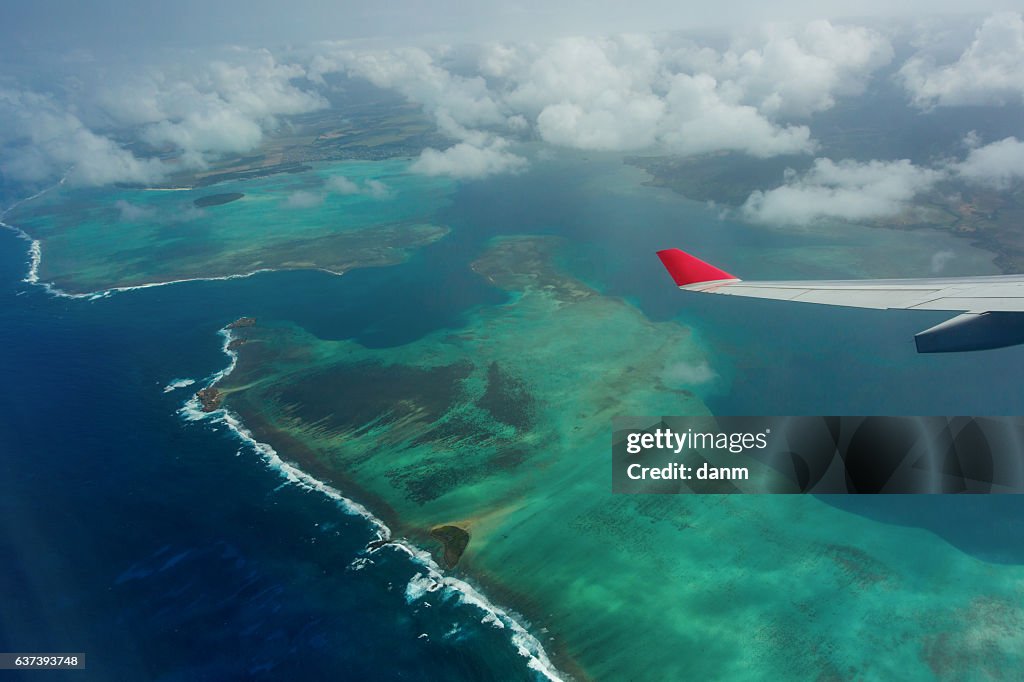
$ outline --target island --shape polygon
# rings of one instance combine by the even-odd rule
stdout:
[[[118,188],[117,198],[75,187],[58,187],[27,205],[14,208],[5,219],[36,241],[40,256],[34,275],[60,292],[84,296],[133,287],[187,280],[238,277],[269,270],[317,269],[337,274],[356,268],[392,265],[404,262],[416,251],[439,240],[449,233],[449,227],[426,220],[448,202],[457,184],[450,178],[409,174],[409,159],[389,159],[380,161],[333,162],[305,171],[223,182],[224,191],[213,195],[194,189],[163,190]],[[386,198],[331,192],[330,180],[336,176],[379,183],[390,190]],[[121,220],[119,205],[137,206],[148,218],[142,222]],[[76,221],[65,219],[68,202],[76,206]],[[313,196],[309,205],[295,204],[294,196]],[[230,201],[232,210],[215,210]]]
[[[215,387],[212,386],[201,389],[195,394],[200,403],[202,411],[208,413],[213,412],[219,409],[224,395]]]
[[[468,531],[455,525],[443,525],[430,530],[430,535],[441,543],[443,548],[443,559],[446,569],[455,567],[469,544],[470,536]]]
[[[236,201],[246,196],[241,192],[231,192],[229,193],[224,193],[204,196],[194,199],[193,203],[196,207],[203,208],[221,205]]]

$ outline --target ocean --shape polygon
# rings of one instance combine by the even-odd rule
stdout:
[[[748,277],[876,276],[925,275],[934,250],[957,250],[964,273],[985,266],[985,254],[952,237],[836,227],[818,232],[778,233],[716,218],[715,210],[639,184],[639,170],[578,157],[545,161],[523,176],[465,184],[436,218],[454,232],[397,266],[353,271],[341,277],[314,271],[272,272],[234,280],[189,282],[126,292],[95,300],[58,298],[25,283],[26,241],[0,230],[0,408],[0,562],[0,651],[84,651],[90,671],[82,679],[134,680],[329,679],[533,679],[541,677],[520,652],[510,627],[497,627],[487,613],[449,589],[423,595],[425,567],[397,548],[365,553],[375,526],[324,494],[293,484],[222,423],[186,420],[179,411],[192,392],[228,364],[217,330],[240,316],[290,320],[322,338],[353,339],[373,349],[402,345],[440,328],[456,329],[474,307],[501,304],[508,295],[486,284],[467,267],[493,235],[551,233],[566,239],[562,266],[604,293],[627,300],[653,319],[688,322],[708,350],[713,378],[696,389],[716,414],[1014,414],[1022,410],[1020,349],[934,357],[913,354],[912,333],[937,322],[942,315],[830,310],[744,301],[707,301],[677,293],[657,264],[653,249],[679,245]],[[959,550],[996,563],[1024,563],[1020,542],[1024,500],[1009,498],[842,498],[829,503],[883,523],[927,528]],[[44,680],[52,675],[32,672],[23,679]],[[196,384],[164,391],[184,379]]]
[[[284,309],[294,290],[327,292],[342,279],[315,272],[277,273],[226,282],[197,282],[130,292],[95,301],[60,299],[25,284],[25,242],[7,230],[0,233],[0,375],[8,388],[0,396],[4,417],[0,425],[0,563],[0,651],[71,651],[87,653],[88,671],[81,679],[114,680],[349,679],[530,679],[535,676],[504,630],[481,622],[486,613],[451,594],[435,594],[410,606],[407,585],[424,568],[392,548],[366,555],[362,549],[377,536],[367,520],[347,513],[327,497],[290,484],[226,428],[186,422],[177,412],[193,389],[163,390],[173,379],[203,379],[227,365],[216,330],[242,314],[267,314]],[[36,681],[67,674],[30,672],[20,676]]]

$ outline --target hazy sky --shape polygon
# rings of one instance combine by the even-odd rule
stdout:
[[[786,0],[768,3],[761,0],[738,0],[714,2],[573,0],[513,0],[501,2],[468,2],[464,0],[395,0],[384,3],[343,0],[173,0],[89,0],[4,0],[0,18],[0,38],[8,47],[86,48],[104,51],[139,46],[196,46],[228,43],[271,46],[315,40],[354,38],[381,38],[405,41],[432,36],[447,40],[550,38],[558,35],[698,28],[774,21],[946,13],[983,13],[1003,9],[1016,9],[1017,3],[1001,0],[908,0],[897,4],[889,0]]]
[[[318,111],[345,95],[344,78],[365,80],[419,106],[447,140],[438,148],[423,148],[409,166],[413,172],[472,179],[530,170],[529,140],[564,149],[691,155],[731,152],[757,158],[803,155],[805,172],[780,175],[776,183],[751,193],[740,209],[748,221],[807,225],[826,217],[863,221],[901,213],[919,196],[952,181],[1002,191],[1024,182],[1024,127],[992,134],[976,111],[1024,109],[1024,16],[1002,1],[913,0],[909,2],[813,0],[706,2],[692,8],[676,0],[617,2],[530,0],[500,3],[400,0],[377,6],[325,0],[138,1],[0,0],[0,185],[30,192],[63,177],[69,185],[101,185],[118,182],[160,183],[180,169],[205,170],[227,157],[252,153],[297,115]],[[904,96],[885,105],[908,108],[920,117],[945,108],[961,112],[936,158],[828,158],[817,135],[816,118],[845,99],[872,96],[869,85],[882,81]],[[347,184],[298,195],[288,205],[298,211],[321,200],[326,192],[367,193],[386,200],[388,188]]]

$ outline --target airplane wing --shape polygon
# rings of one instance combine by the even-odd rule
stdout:
[[[679,288],[688,291],[862,308],[954,311],[964,313],[915,335],[918,353],[969,351],[1003,347],[1024,343],[1024,275],[982,276],[970,277],[867,280],[753,281],[742,280],[679,249],[658,251],[658,256]]]

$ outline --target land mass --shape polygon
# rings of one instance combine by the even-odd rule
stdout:
[[[203,412],[213,412],[220,408],[223,397],[223,395],[218,388],[212,386],[201,389],[195,394],[200,403]]]
[[[1018,182],[1011,186],[997,190],[978,187],[961,181],[947,180],[919,196],[903,211],[895,215],[861,222],[874,227],[893,229],[939,229],[970,239],[972,244],[997,254],[994,263],[1006,274],[1024,273],[1024,232],[1020,227],[1024,221],[1024,183]],[[788,168],[800,173],[810,167],[812,161],[808,157],[786,156],[757,159],[734,153],[717,153],[690,157],[664,156],[634,156],[625,158],[625,162],[646,171],[650,177],[644,184],[669,189],[691,199],[738,209],[755,190],[770,190],[783,184]]]
[[[197,207],[202,208],[222,205],[236,201],[244,197],[244,193],[238,192],[224,193],[204,196],[194,199],[193,204]]]
[[[454,525],[443,525],[435,528],[430,531],[431,536],[443,544],[443,559],[445,567],[450,568],[455,567],[469,544],[470,534],[466,530]]]
[[[449,228],[421,220],[446,202],[456,183],[450,179],[418,176],[408,173],[408,161],[379,161],[325,166],[292,181],[251,179],[236,183],[239,190],[209,194],[188,190],[175,191],[119,190],[103,193],[80,188],[60,188],[11,213],[8,219],[42,244],[38,277],[68,293],[87,294],[117,288],[193,279],[223,278],[276,269],[319,269],[340,274],[354,268],[391,265],[403,262],[412,252],[445,237]],[[336,176],[365,191],[353,193],[331,192]],[[231,210],[196,211],[197,206],[214,207],[231,201]],[[386,187],[387,195],[371,194],[366,188]],[[76,206],[74,221],[69,219],[68,201]]]

